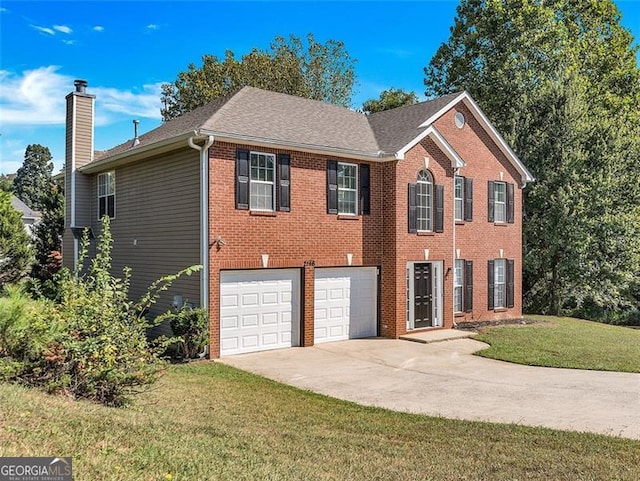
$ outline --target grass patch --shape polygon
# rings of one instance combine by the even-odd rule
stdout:
[[[607,371],[640,372],[640,330],[570,318],[547,316],[526,316],[538,323],[521,326],[512,325],[484,328],[475,339],[491,344],[489,348],[475,354],[485,357],[527,365]]]
[[[171,366],[156,390],[143,394],[132,408],[110,408],[87,402],[54,397],[14,385],[0,384],[0,454],[4,456],[73,456],[75,480],[242,480],[257,479],[280,480],[457,480],[502,479],[553,480],[640,479],[640,441],[511,425],[458,421],[395,412],[353,404],[289,387],[213,362]]]

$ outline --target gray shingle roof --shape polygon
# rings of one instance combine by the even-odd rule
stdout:
[[[394,153],[400,150],[424,131],[426,127],[420,128],[419,126],[445,106],[460,93],[455,93],[416,104],[379,112],[369,115],[369,122],[379,144],[381,150],[387,153]]]
[[[195,130],[201,130],[215,135],[249,139],[256,141],[264,140],[273,143],[350,151],[369,156],[378,156],[381,150],[391,156],[425,130],[420,125],[454,98],[455,94],[409,106],[373,114],[369,116],[332,104],[264,90],[252,87],[244,87],[239,90],[228,94],[190,112],[167,122],[155,129],[139,137],[140,146],[149,145],[176,137]],[[136,150],[131,139],[107,151],[96,153],[95,160],[105,160],[113,156]]]
[[[13,194],[11,202],[14,209],[21,213],[23,218],[41,219],[41,212],[34,210],[29,207],[22,201]]]

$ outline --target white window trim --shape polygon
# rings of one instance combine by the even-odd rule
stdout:
[[[416,186],[416,228],[418,232],[434,232],[434,215],[435,193],[435,182],[432,174],[428,171],[422,169],[418,175]],[[430,186],[430,192],[426,195],[427,201],[426,205],[427,215],[426,219],[427,229],[419,229],[421,218],[419,214],[422,205],[420,201],[421,195],[417,192],[420,185]],[[430,180],[421,179],[423,172]]]
[[[494,309],[501,309],[506,308],[506,299],[507,295],[506,290],[507,282],[507,266],[506,259],[494,259]],[[503,276],[503,281],[498,283],[498,276],[499,266],[502,266]],[[500,297],[498,296],[499,290],[502,294]],[[498,289],[498,286],[502,286],[501,290]]]
[[[465,186],[464,177],[460,176],[454,176],[454,221],[464,221],[464,214],[465,190]],[[459,198],[456,194],[456,185],[459,181],[460,185],[460,191],[461,195]],[[458,218],[457,208],[458,202],[460,205],[460,215]]]
[[[270,212],[276,212],[276,199],[275,195],[276,179],[276,163],[277,159],[275,154],[271,153],[254,151],[250,151],[249,156],[249,208],[251,211]],[[273,182],[252,179],[252,167],[251,162],[253,154],[258,155],[264,155],[273,158]],[[252,206],[252,196],[251,185],[252,183],[269,185],[271,184],[272,209],[259,208]]]
[[[337,190],[338,200],[337,205],[338,215],[346,215],[357,216],[359,211],[359,205],[358,193],[359,185],[358,181],[359,173],[358,164],[352,163],[338,162],[336,174],[338,179],[338,173],[341,166],[353,166],[355,169],[355,189],[340,187],[339,181],[337,179]],[[340,209],[340,191],[346,192],[350,192],[355,191],[355,195],[354,212],[342,212]]]
[[[465,261],[461,259],[455,259],[454,268],[454,275],[453,279],[454,289],[454,300],[453,298],[454,306],[454,313],[460,313],[464,312],[464,291]],[[459,289],[460,305],[460,310],[456,304],[456,293]],[[459,280],[457,278],[458,271],[460,275]]]
[[[494,181],[494,222],[502,224],[507,222],[507,189],[506,182],[498,181]],[[498,201],[497,196],[498,198],[498,186],[502,186],[504,194],[504,201]],[[501,206],[503,220],[498,220],[499,206]]]
[[[98,174],[97,181],[97,194],[98,201],[97,208],[98,220],[101,220],[102,216],[100,214],[100,202],[101,198],[107,198],[112,195],[114,200],[113,199],[114,209],[113,216],[109,217],[112,219],[116,219],[116,198],[115,175],[115,171],[110,171]],[[100,193],[101,179],[109,176],[113,176],[113,193],[102,194]],[[108,210],[108,199],[105,205],[107,212]],[[106,211],[104,215],[109,215]],[[107,186],[110,184],[107,180]]]

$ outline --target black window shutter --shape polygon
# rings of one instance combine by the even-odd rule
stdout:
[[[473,309],[473,261],[467,260],[465,263],[465,278],[464,307],[465,312],[471,312]]]
[[[362,164],[359,166],[360,174],[360,206],[361,214],[370,214],[370,166],[367,164]]]
[[[472,221],[473,217],[473,179],[469,178],[465,178],[464,195],[464,215],[463,217],[466,222]]]
[[[408,184],[408,229],[409,233],[417,233],[417,188],[416,184]]]
[[[290,154],[278,154],[277,158],[278,162],[278,210],[288,212],[290,211]]]
[[[494,207],[495,199],[494,186],[494,182],[492,181],[488,181],[488,221],[490,222],[494,222]]]
[[[443,218],[444,214],[444,185],[436,185],[435,188],[435,232],[439,233],[443,232],[444,220]]]
[[[488,280],[488,310],[494,310],[494,261],[489,259],[488,264],[487,278]]]
[[[338,214],[338,197],[337,174],[337,167],[338,163],[335,161],[327,161],[327,213],[332,214]]]
[[[507,288],[506,295],[507,299],[506,300],[508,308],[514,308],[514,259],[508,259],[506,263],[507,264],[506,279]]]
[[[507,195],[507,223],[514,223],[514,183],[508,183],[507,186],[506,197]]]
[[[249,210],[249,150],[239,149],[238,148],[236,156],[236,209]]]

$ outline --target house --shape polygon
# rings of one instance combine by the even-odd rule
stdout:
[[[199,277],[182,277],[157,305],[162,310],[185,302],[208,307],[210,319],[210,357],[371,336],[392,338],[421,329],[450,328],[461,323],[522,317],[522,188],[534,179],[466,91],[368,116],[338,106],[250,87],[245,87],[95,156],[93,150],[94,96],[87,93],[87,82],[75,81],[76,90],[67,96],[66,217],[63,253],[65,266],[77,262],[79,227],[90,227],[98,235],[101,215],[111,216],[114,268],[133,267],[132,294],[141,294],[155,278],[197,263],[205,266]]]
[[[25,229],[31,238],[35,238],[35,227],[40,221],[42,217],[41,213],[28,207],[28,206],[17,197],[13,194],[11,202],[13,208],[19,212],[22,216],[22,221]]]

